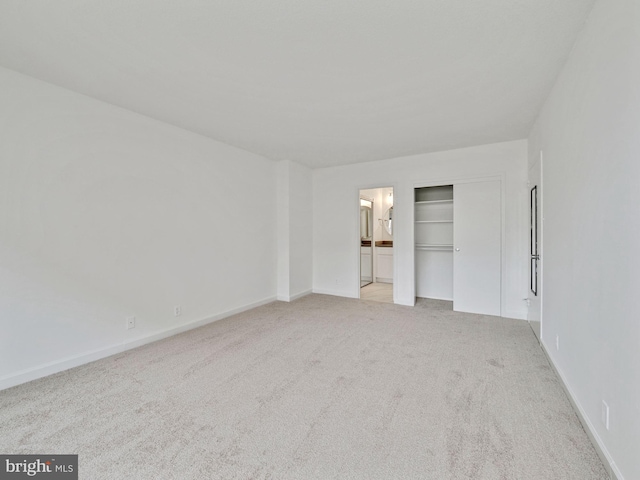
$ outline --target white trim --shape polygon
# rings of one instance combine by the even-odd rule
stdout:
[[[539,182],[540,188],[540,200],[539,204],[540,212],[540,223],[539,227],[540,231],[540,256],[541,258],[539,268],[539,283],[538,287],[540,294],[540,338],[542,338],[543,332],[544,292],[543,286],[544,280],[544,263],[545,259],[544,246],[544,164],[543,160],[544,156],[542,149],[540,152],[540,178]]]
[[[293,295],[290,298],[291,301],[293,301],[303,297],[311,294],[312,293],[312,289],[308,289]]]
[[[406,306],[415,307],[415,297],[412,298],[414,299],[408,298],[400,298],[396,301],[394,303],[398,305]]]
[[[393,279],[392,278],[376,277],[375,282],[376,283],[382,283],[391,284],[393,283]]]
[[[327,295],[340,297],[347,298],[359,298],[359,295],[357,296],[353,296],[353,294],[347,294],[343,291],[332,290],[328,289],[323,289],[313,288],[311,293],[318,294]],[[359,294],[359,290],[358,293]]]
[[[560,383],[583,427],[601,460],[604,465],[611,480],[624,480],[624,478],[597,432],[595,428],[570,387],[565,376],[553,361],[544,343],[540,342],[541,348],[548,360],[550,365],[560,381]]]
[[[453,302],[453,300],[452,298],[436,297],[416,297],[428,300],[437,300]]]
[[[157,341],[222,319],[275,301],[277,297],[269,297],[262,300],[236,308],[211,316],[200,319],[133,340],[114,345],[67,357],[63,359],[53,361],[12,374],[0,378],[0,390],[2,390],[76,367]]]
[[[278,301],[291,302],[298,299],[303,297],[312,293],[312,289],[307,289],[309,290],[306,290],[290,296],[286,296],[278,295],[277,298]]]
[[[527,318],[535,334],[540,342],[543,332],[543,317],[544,291],[543,287],[544,275],[544,209],[543,164],[543,151],[540,150],[538,159],[528,168],[527,179],[527,203],[529,207],[528,219],[527,224],[528,238],[526,242],[528,246],[531,240],[530,227],[530,215],[531,187],[532,189],[531,178],[532,171],[539,165],[538,196],[538,218],[539,220],[538,229],[540,236],[539,251],[538,278],[539,316],[537,321],[529,319],[529,307],[527,307]],[[527,281],[527,300],[532,300],[530,287],[531,275],[531,262],[529,259],[527,267],[528,278]],[[534,328],[531,322],[539,324],[538,329]]]
[[[511,310],[509,311],[503,312],[502,317],[505,318],[520,320],[528,321],[527,318],[527,314],[526,310],[522,311]]]

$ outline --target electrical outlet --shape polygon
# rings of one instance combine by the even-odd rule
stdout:
[[[609,406],[603,399],[602,404],[601,419],[603,424],[608,431],[609,429]]]
[[[179,316],[182,314],[181,306],[179,305],[178,305],[174,307],[174,316],[178,317]]]
[[[127,329],[131,329],[135,328],[136,317],[135,316],[131,316],[126,318],[126,327]]]
[[[556,335],[556,350],[559,351],[559,335]]]

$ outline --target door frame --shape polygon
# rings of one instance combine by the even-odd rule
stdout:
[[[360,240],[360,191],[365,190],[391,188],[393,192],[393,201],[394,213],[398,204],[397,197],[398,186],[396,182],[385,183],[365,184],[357,187],[354,191],[354,199],[353,203],[354,207],[353,213],[354,223],[354,245],[357,245],[357,252],[353,256],[355,260],[354,267],[352,298],[360,298]],[[398,275],[397,268],[398,264],[394,249],[393,261],[393,299],[394,305],[397,301],[398,296],[397,287],[398,283],[397,281]],[[376,248],[372,247],[372,255]],[[394,247],[395,249],[395,232],[394,235]],[[372,257],[372,263],[375,261]]]
[[[374,252],[375,250],[373,238],[373,226],[372,231],[371,256],[371,280],[370,284],[375,282],[375,276],[374,274],[375,270],[374,265]],[[359,197],[359,204],[362,199],[371,203],[371,215],[372,225],[374,222],[374,209],[376,203],[373,198],[360,194]],[[360,253],[359,260],[359,274],[360,272],[359,280],[360,290],[362,287],[362,256]],[[359,234],[359,240],[361,237]]]
[[[537,291],[539,300],[539,330],[533,326],[529,315],[531,295],[532,293],[529,287],[531,275],[531,262],[529,259],[527,270],[528,275],[527,288],[527,320],[539,341],[541,341],[544,327],[543,316],[544,294],[543,276],[544,268],[544,194],[543,179],[544,157],[542,149],[538,158],[527,170],[527,183],[528,201],[531,198],[530,193],[534,185],[531,181],[531,173],[535,168],[539,168],[539,179],[537,185],[537,208],[538,218],[537,227],[539,236],[538,247],[538,253],[539,257],[538,266]],[[528,247],[527,252],[527,257],[530,258],[530,252]],[[528,231],[530,227],[530,220],[528,222]],[[528,218],[530,219],[530,205]],[[529,233],[529,240],[531,237],[531,233]]]
[[[506,186],[506,174],[502,172],[491,175],[450,177],[443,177],[436,179],[431,179],[413,183],[411,194],[412,203],[410,217],[410,224],[412,248],[409,254],[413,266],[412,271],[413,280],[412,285],[413,290],[412,295],[415,302],[415,277],[416,273],[415,260],[415,226],[415,221],[414,190],[418,188],[469,183],[473,183],[489,181],[500,181],[501,203],[501,230],[500,234],[501,242],[500,265],[500,308],[501,316],[505,316],[507,310],[505,290],[506,274],[505,270],[506,266],[506,234],[505,228],[506,220],[506,207],[505,202],[506,194],[505,190]]]

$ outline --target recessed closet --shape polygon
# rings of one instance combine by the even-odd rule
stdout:
[[[414,219],[416,297],[453,301],[453,309],[458,311],[496,315],[501,314],[501,240],[502,236],[501,189],[501,180],[489,180],[415,188]]]

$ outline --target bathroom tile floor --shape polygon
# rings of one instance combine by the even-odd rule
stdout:
[[[387,283],[372,283],[360,289],[360,300],[368,300],[386,303],[393,303],[393,284]]]

